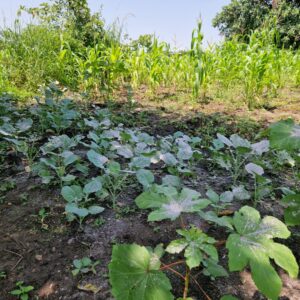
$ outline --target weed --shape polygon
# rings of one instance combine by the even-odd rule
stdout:
[[[72,271],[73,276],[77,276],[79,274],[85,274],[91,272],[95,274],[96,274],[96,270],[95,267],[101,262],[98,260],[94,262],[89,258],[87,257],[85,257],[81,259],[75,259],[73,262],[73,266],[75,267]]]
[[[34,290],[34,287],[32,286],[25,286],[23,281],[18,281],[16,284],[16,289],[10,292],[10,294],[11,294],[18,297],[21,300],[27,300],[29,299],[29,295],[30,291]]]

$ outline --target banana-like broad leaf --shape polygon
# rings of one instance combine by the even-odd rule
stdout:
[[[299,269],[295,258],[290,249],[284,245],[274,242],[272,238],[280,238],[285,239],[290,236],[290,232],[284,223],[274,217],[268,216],[261,219],[259,212],[252,207],[244,206],[233,216],[233,224],[237,232],[230,234],[225,247],[229,250],[229,267],[230,271],[241,271],[248,265],[250,265],[252,277],[257,287],[264,295],[273,300],[278,299],[282,287],[282,283],[280,278],[271,264],[270,259],[274,260],[276,264],[288,272],[291,277],[297,277]]]
[[[173,300],[174,298],[170,291],[172,287],[168,278],[163,272],[159,270],[160,266],[160,255],[155,250],[153,251],[145,247],[134,244],[128,245],[114,245],[112,253],[112,260],[109,266],[109,272],[110,282],[112,286],[112,292],[116,300]]]

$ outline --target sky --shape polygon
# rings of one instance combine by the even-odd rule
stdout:
[[[123,24],[124,32],[128,34],[131,38],[135,39],[142,34],[155,33],[158,38],[171,43],[171,45],[181,49],[190,47],[191,33],[197,23],[197,19],[201,16],[203,23],[203,31],[206,44],[216,43],[222,39],[217,29],[212,27],[212,18],[231,0],[133,0],[89,0],[89,5],[93,12],[102,10],[102,14],[108,25],[118,19],[121,24]],[[24,5],[28,7],[33,7],[46,0],[0,0],[0,24],[10,26],[15,18],[18,9],[20,5]],[[26,22],[29,20],[24,18],[23,21]]]

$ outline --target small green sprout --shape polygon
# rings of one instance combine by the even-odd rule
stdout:
[[[77,259],[73,260],[73,266],[76,268],[72,270],[72,272],[73,276],[77,276],[80,272],[81,273],[85,274],[91,272],[95,274],[96,274],[96,272],[95,267],[101,262],[98,260],[94,262],[89,258],[87,257],[85,257],[81,259]]]
[[[19,299],[24,300],[28,300],[29,298],[29,292],[35,289],[34,288],[33,286],[25,286],[23,281],[18,281],[16,284],[16,289],[10,292],[10,294],[17,296],[18,296]]]
[[[7,277],[7,275],[5,271],[0,271],[0,280],[6,279]]]
[[[46,208],[41,208],[38,213],[38,217],[41,224],[42,229],[48,229],[48,225],[45,222],[46,216],[47,218],[49,214],[46,210]]]

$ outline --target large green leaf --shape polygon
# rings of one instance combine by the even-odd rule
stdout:
[[[93,150],[89,150],[87,153],[87,156],[90,162],[92,162],[96,167],[103,168],[104,164],[108,161],[108,158],[98,153]]]
[[[170,291],[172,287],[168,278],[163,272],[159,270],[160,266],[158,255],[145,247],[134,244],[130,245],[117,245],[113,246],[112,256],[112,260],[109,266],[109,270],[110,282],[112,286],[112,292],[116,300],[172,300],[174,298]]]
[[[286,150],[296,150],[300,149],[300,125],[293,123],[295,122],[291,119],[287,119],[287,120],[280,121],[270,126],[270,142],[272,147],[277,149]]]
[[[71,185],[73,186],[64,186],[61,191],[61,193],[64,199],[69,202],[78,202],[82,200],[83,196],[83,192],[81,187],[76,185]]]
[[[21,119],[16,123],[17,129],[18,127],[19,132],[23,132],[28,130],[32,127],[33,123],[33,120],[29,118],[27,119]]]
[[[259,290],[269,298],[273,300],[277,299],[280,293],[282,285],[280,278],[273,267],[270,262],[270,257],[278,265],[287,271],[291,277],[297,277],[298,271],[298,265],[291,251],[285,246],[274,242],[272,238],[280,238],[285,239],[289,237],[290,233],[285,224],[273,217],[267,216],[261,219],[258,211],[252,207],[244,206],[233,216],[233,224],[237,233],[232,233],[227,240],[226,246],[229,251],[229,267],[230,271],[239,271],[250,265],[252,277]]]
[[[200,198],[201,195],[196,191],[187,188],[183,188],[179,194],[174,187],[167,187],[155,186],[151,191],[147,191],[138,196],[135,201],[138,207],[142,209],[153,208],[158,208],[148,215],[148,221],[160,221],[164,219],[169,219],[174,220],[179,217],[181,213],[186,213],[199,212],[210,204],[209,200]]]
[[[98,192],[102,189],[102,186],[101,177],[97,176],[99,177],[93,178],[84,186],[83,192],[88,195],[89,194],[93,193]]]
[[[136,176],[138,181],[146,188],[150,187],[154,180],[155,179],[153,173],[149,170],[141,169],[137,171]]]
[[[283,198],[283,202],[289,206],[285,209],[284,214],[286,224],[292,226],[296,225],[300,225],[300,194],[290,194]]]

